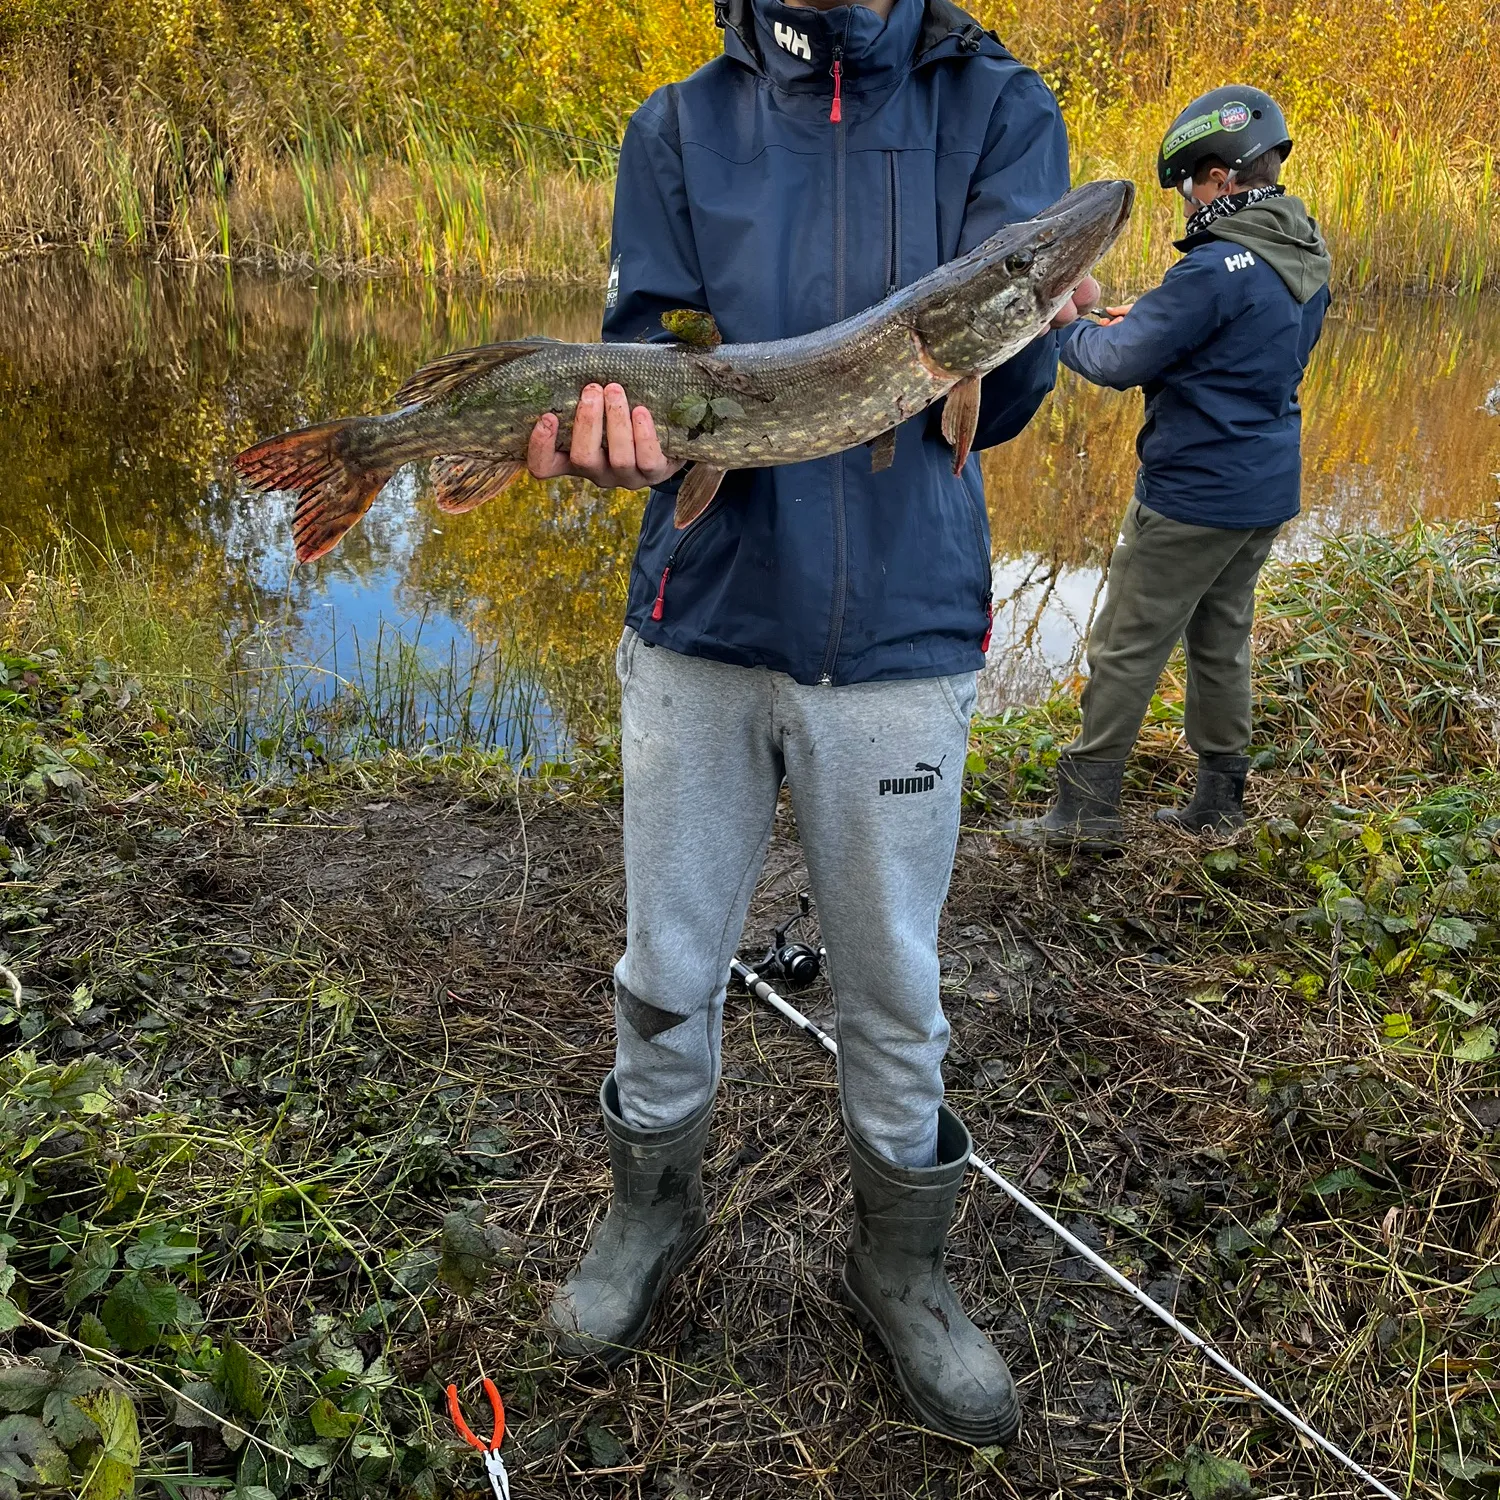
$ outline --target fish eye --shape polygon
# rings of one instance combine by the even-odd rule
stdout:
[[[1006,270],[1014,274],[1019,274],[1027,270],[1032,265],[1034,258],[1034,253],[1028,250],[1015,252],[1008,256],[1004,262]]]

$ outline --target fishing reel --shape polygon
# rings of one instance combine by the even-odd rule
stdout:
[[[775,930],[771,944],[764,956],[756,966],[757,970],[767,981],[789,990],[805,989],[819,978],[822,960],[819,949],[808,942],[790,940],[791,931],[800,924],[811,920],[811,902],[807,893],[798,893],[799,910]]]

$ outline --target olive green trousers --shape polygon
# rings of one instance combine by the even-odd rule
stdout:
[[[1187,664],[1185,730],[1188,743],[1200,755],[1244,754],[1251,739],[1250,641],[1256,580],[1280,529],[1279,524],[1247,531],[1189,525],[1167,517],[1132,499],[1110,564],[1105,601],[1090,633],[1087,651],[1090,674],[1081,696],[1083,722],[1079,736],[1063,753],[1084,760],[1124,760],[1131,750],[1161,674],[1177,641],[1183,640]]]

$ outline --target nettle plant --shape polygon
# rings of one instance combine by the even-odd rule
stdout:
[[[387,1354],[399,1333],[421,1331],[440,1310],[440,1285],[465,1296],[512,1253],[476,1209],[450,1212],[434,1245],[409,1249],[368,1272],[387,1290],[362,1299],[356,1275],[340,1315],[321,1311],[302,1318],[300,1332],[263,1358],[242,1343],[279,1318],[247,1293],[267,1267],[276,1271],[303,1259],[314,1273],[360,1259],[319,1211],[317,1186],[267,1186],[252,1174],[219,1172],[207,1133],[130,1090],[118,1068],[94,1056],[58,1065],[21,1050],[0,1061],[0,1500],[54,1491],[92,1500],[121,1500],[148,1478],[168,1497],[207,1474],[230,1475],[234,1500],[270,1500],[287,1493],[435,1495],[455,1450],[434,1434],[430,1415],[441,1391],[403,1387]]]
[[[1495,1009],[1495,967],[1500,964],[1500,816],[1485,816],[1497,798],[1476,785],[1462,784],[1434,793],[1395,816],[1368,816],[1334,802],[1324,817],[1274,818],[1257,830],[1253,857],[1263,873],[1311,886],[1316,903],[1284,919],[1287,936],[1328,957],[1290,980],[1310,1001],[1335,983],[1362,998],[1391,1046],[1429,1051],[1461,1063],[1485,1064],[1500,1055],[1500,1012]],[[1245,858],[1231,849],[1205,856],[1209,873],[1225,877]]]

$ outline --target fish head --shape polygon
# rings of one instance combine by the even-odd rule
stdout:
[[[1074,189],[1034,219],[1007,226],[944,268],[943,286],[917,313],[916,329],[929,359],[958,377],[986,372],[1017,353],[1049,324],[1088,271],[1112,244],[1128,220],[1134,197],[1133,184],[1123,180],[1102,180]]]

